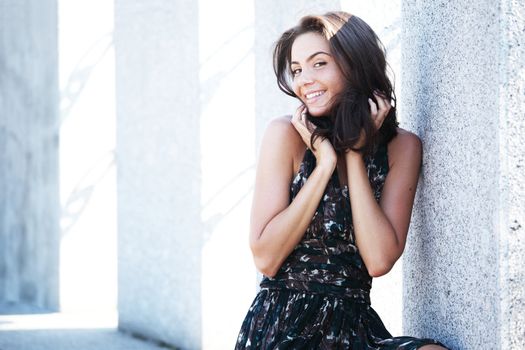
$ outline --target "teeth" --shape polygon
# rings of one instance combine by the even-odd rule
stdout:
[[[307,99],[309,99],[320,96],[320,95],[324,94],[324,91],[315,91],[317,92],[313,92],[305,95]]]

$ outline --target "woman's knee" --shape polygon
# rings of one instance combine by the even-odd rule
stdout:
[[[447,349],[443,347],[438,345],[426,345],[420,348],[422,350],[445,350]]]

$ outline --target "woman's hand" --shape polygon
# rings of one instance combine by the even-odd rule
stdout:
[[[306,114],[307,110],[306,106],[302,105],[298,107],[291,120],[292,124],[300,135],[304,143],[311,149],[315,156],[318,164],[324,163],[335,168],[337,161],[337,155],[329,140],[320,137],[316,138],[313,145],[311,143],[311,137],[312,133],[315,129],[314,125],[306,119]]]
[[[376,131],[380,129],[383,123],[391,108],[390,102],[386,99],[382,93],[378,91],[374,91],[373,93],[377,102],[377,106],[370,97],[368,100],[370,106],[370,110],[371,118],[374,124]],[[360,137],[359,141],[356,143],[356,147],[359,148],[363,146],[365,142],[365,134],[364,130],[361,130]]]

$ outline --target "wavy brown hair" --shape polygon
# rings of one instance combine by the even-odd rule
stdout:
[[[395,104],[396,99],[393,86],[387,74],[387,68],[385,48],[373,30],[359,17],[343,12],[330,12],[323,15],[312,15],[303,17],[298,25],[284,32],[275,45],[273,56],[273,64],[279,88],[286,94],[298,98],[291,87],[292,75],[290,66],[292,46],[296,38],[303,34],[311,32],[318,33],[328,40],[333,56],[343,75],[346,82],[346,88],[337,96],[328,115],[323,117],[313,117],[307,113],[307,119],[315,125],[316,129],[312,134],[312,145],[317,137],[328,138],[337,152],[342,153],[350,149],[368,154],[373,152],[378,143],[388,143],[397,133],[396,129],[398,125]],[[377,89],[385,98],[390,101],[392,106],[380,129],[376,130],[370,114],[369,98],[376,102],[373,93]],[[366,134],[366,143],[360,148],[355,147],[362,129]]]

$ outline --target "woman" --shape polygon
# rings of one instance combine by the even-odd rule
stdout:
[[[264,275],[260,290],[247,314],[238,337],[236,349],[444,349],[436,340],[407,337],[392,337],[370,305],[369,294],[372,278],[386,274],[401,255],[404,249],[421,162],[421,143],[417,136],[397,127],[394,92],[386,73],[385,54],[375,33],[359,18],[340,11],[320,16],[305,16],[297,26],[285,32],[277,42],[274,52],[274,68],[280,88],[287,94],[299,99],[302,103],[291,118],[284,117],[271,121],[265,133],[260,150],[252,208],[250,244],[256,266]]]

